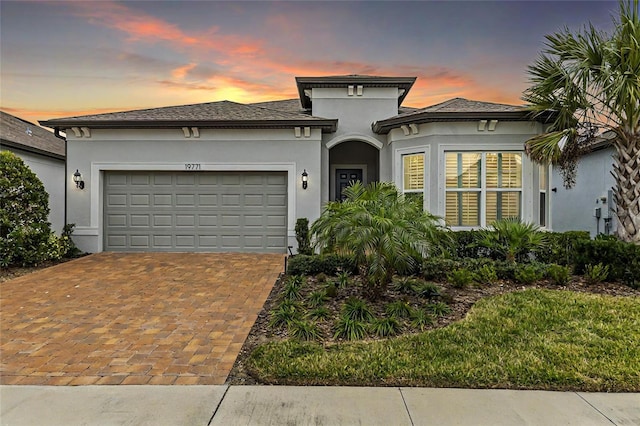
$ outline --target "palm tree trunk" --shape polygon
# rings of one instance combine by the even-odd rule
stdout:
[[[619,238],[625,241],[640,244],[640,134],[627,134],[625,138],[620,138],[616,144],[617,157],[613,167],[612,173],[616,182],[616,186],[614,189],[614,201],[616,205],[616,213],[619,223],[617,229],[617,234]]]

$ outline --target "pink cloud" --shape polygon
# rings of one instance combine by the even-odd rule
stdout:
[[[183,79],[189,72],[190,71],[194,69],[197,65],[196,63],[191,63],[180,67],[178,67],[172,70],[171,73],[173,77],[179,79]]]
[[[245,38],[232,35],[221,35],[217,33],[218,29],[214,26],[204,33],[187,33],[174,24],[162,19],[144,13],[122,4],[111,1],[100,1],[98,2],[80,2],[64,3],[73,8],[74,15],[84,18],[94,24],[120,31],[127,35],[127,40],[131,42],[141,41],[150,42],[165,42],[181,48],[210,49],[229,54],[248,55],[253,55],[261,51],[262,41],[249,38]]]

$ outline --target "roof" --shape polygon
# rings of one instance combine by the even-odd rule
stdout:
[[[310,112],[302,107],[300,99],[297,98],[293,99],[281,100],[273,101],[269,101],[254,103],[248,105],[259,107],[278,110],[281,111],[286,111],[294,113],[305,114],[310,115]]]
[[[404,124],[418,124],[437,121],[472,121],[480,119],[497,119],[511,121],[528,121],[532,120],[531,113],[525,107],[512,105],[478,101],[461,98],[454,98],[444,102],[398,115],[384,120],[380,120],[372,124],[373,132],[384,134],[388,133],[392,128],[398,127]]]
[[[398,100],[398,106],[401,105],[415,81],[417,77],[389,77],[381,76],[355,75],[330,76],[318,77],[296,77],[296,81],[300,99],[303,107],[307,109],[311,109],[311,99],[305,94],[305,90],[316,88],[339,88],[346,87],[350,85],[361,85],[365,87],[396,87],[401,90]]]
[[[279,110],[255,105],[249,105],[228,101],[216,102],[155,108],[55,119],[39,122],[44,126],[61,129],[83,126],[95,128],[168,128],[188,126],[194,126],[206,128],[283,128],[295,126],[305,126],[321,128],[326,131],[335,131],[337,124],[337,120],[314,117],[304,113]]]
[[[37,125],[0,110],[0,140],[1,144],[7,146],[59,159],[65,159],[65,144],[64,140],[57,137],[53,133],[42,128]]]

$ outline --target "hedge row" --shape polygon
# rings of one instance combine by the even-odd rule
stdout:
[[[573,267],[576,274],[584,274],[587,266],[601,264],[610,266],[609,281],[620,281],[632,287],[640,287],[640,246],[621,241],[611,236],[600,236],[592,240],[587,232],[573,231],[562,233],[546,233],[546,244],[536,249],[531,255],[528,263],[535,265],[554,264]],[[411,271],[406,275],[419,274],[427,279],[444,280],[450,272],[463,267],[472,270],[478,270],[486,265],[492,265],[500,279],[514,279],[517,268],[516,264],[505,261],[493,260],[491,250],[476,244],[479,235],[479,231],[460,231],[452,233],[455,241],[449,257],[433,257],[419,261],[421,265],[419,270]],[[289,258],[287,273],[299,275],[313,275],[321,273],[334,276],[338,271],[346,271],[353,274],[357,274],[357,266],[353,258],[333,255],[297,255]]]

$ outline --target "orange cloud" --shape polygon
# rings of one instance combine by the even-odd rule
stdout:
[[[173,77],[178,79],[182,79],[186,76],[188,72],[195,68],[198,65],[195,63],[192,63],[176,68],[171,71],[171,73]]]
[[[262,44],[261,40],[245,39],[231,35],[217,35],[218,28],[213,27],[203,34],[187,34],[176,25],[121,4],[110,1],[100,1],[98,2],[75,2],[66,4],[74,8],[74,13],[78,16],[88,19],[91,23],[117,30],[126,34],[129,41],[167,42],[175,46],[183,48],[197,48],[212,49],[223,53],[243,55],[254,55],[260,51]]]

